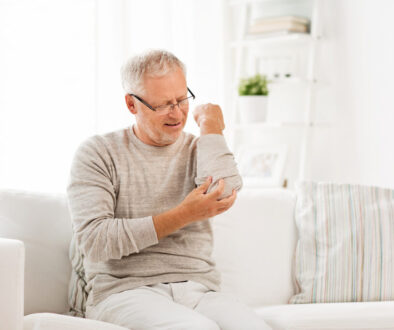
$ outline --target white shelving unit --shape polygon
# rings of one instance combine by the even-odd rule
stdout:
[[[279,128],[294,127],[302,131],[301,146],[299,156],[299,162],[298,179],[307,179],[306,170],[307,167],[308,147],[310,140],[311,128],[331,125],[329,123],[323,122],[318,122],[314,120],[315,107],[315,95],[320,83],[315,76],[317,48],[321,38],[319,10],[321,0],[312,0],[311,23],[310,33],[284,33],[264,35],[249,35],[248,31],[251,21],[251,12],[255,5],[264,6],[264,5],[277,6],[284,5],[285,1],[261,0],[224,0],[225,15],[229,15],[230,11],[236,11],[239,21],[235,31],[236,33],[235,40],[229,38],[229,48],[235,52],[235,65],[233,69],[233,84],[231,94],[232,101],[231,104],[232,111],[231,128],[232,135],[230,138],[234,147],[237,140],[239,132],[246,130],[261,130],[267,128]],[[237,106],[238,93],[237,88],[239,80],[246,76],[245,69],[246,51],[252,49],[266,50],[279,45],[284,46],[301,45],[307,55],[308,60],[305,73],[302,77],[296,77],[277,79],[272,80],[270,84],[292,84],[305,86],[305,104],[303,116],[299,121],[279,122],[267,122],[248,124],[239,124],[238,119],[239,116]],[[227,19],[227,25],[225,29],[229,28],[229,22]]]

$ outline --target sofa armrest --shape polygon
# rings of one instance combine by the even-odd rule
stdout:
[[[24,271],[25,251],[23,242],[18,240],[10,239],[0,238],[0,311],[1,329],[14,330],[21,330],[23,325],[24,299]]]

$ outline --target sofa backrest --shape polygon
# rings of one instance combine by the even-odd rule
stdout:
[[[68,257],[68,249],[71,238],[72,228],[65,195],[36,193],[13,190],[0,190],[0,237],[19,239],[25,243],[25,301],[24,310],[25,314],[37,312],[48,312],[65,313],[67,309],[68,283],[71,272],[71,267]]]
[[[295,202],[295,193],[291,191],[277,188],[278,189],[243,189],[238,195],[236,202],[230,210],[216,217],[212,220],[215,236],[214,257],[222,275],[222,290],[233,293],[250,306],[257,307],[265,305],[286,304],[294,292],[293,275],[293,263],[296,240],[296,229],[294,220]]]
[[[230,210],[212,219],[215,238],[214,258],[222,275],[222,287],[224,291],[233,293],[252,306],[286,303],[293,293],[293,286],[291,281],[292,261],[295,241],[295,231],[293,218],[295,197],[292,192],[281,189],[245,189],[239,193],[235,204]],[[48,312],[65,313],[67,309],[68,284],[71,272],[71,267],[68,256],[69,243],[71,239],[72,227],[65,194],[53,194],[35,193],[12,190],[0,190],[0,237],[19,239],[24,242],[26,250],[25,279],[25,314],[37,312]]]

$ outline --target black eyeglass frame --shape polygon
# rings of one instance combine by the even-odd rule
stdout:
[[[153,111],[157,112],[157,109],[156,109],[140,97],[134,94],[129,94],[129,95],[134,97],[146,106]],[[195,96],[189,88],[188,86],[187,88],[188,92],[192,95],[182,100],[175,104],[168,104],[174,106],[179,105],[179,102],[181,102],[187,99],[192,98],[194,101],[195,97]]]

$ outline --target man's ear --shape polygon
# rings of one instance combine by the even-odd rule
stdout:
[[[137,112],[135,106],[135,102],[132,96],[128,94],[126,94],[125,97],[126,104],[129,110],[132,114],[136,114]]]

